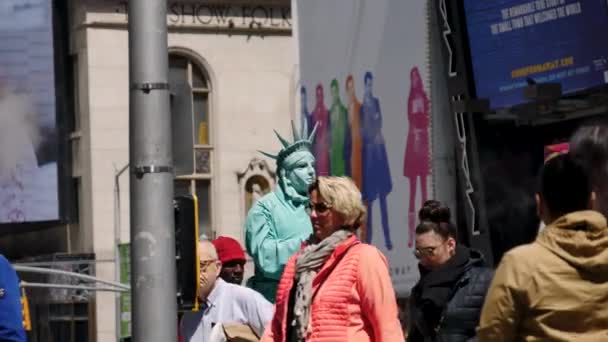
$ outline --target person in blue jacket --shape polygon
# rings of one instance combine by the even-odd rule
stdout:
[[[4,256],[0,255],[0,341],[7,342],[26,342],[26,336],[23,324],[22,309],[20,297],[19,280],[16,272],[12,266]]]

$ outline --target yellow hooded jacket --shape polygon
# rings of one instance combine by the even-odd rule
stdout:
[[[482,312],[478,329],[478,340],[496,342],[505,341],[608,341],[608,231],[606,219],[599,213],[592,211],[580,211],[563,216],[545,228],[533,243],[515,248],[505,254],[497,270],[489,290]]]

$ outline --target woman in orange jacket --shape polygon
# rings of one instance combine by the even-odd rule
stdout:
[[[294,341],[343,341],[366,342],[404,341],[403,333],[398,319],[398,311],[385,257],[375,247],[360,242],[355,234],[365,213],[360,192],[351,179],[344,177],[320,177],[310,188],[309,212],[313,226],[313,234],[298,253],[292,256],[285,269],[278,287],[274,316],[261,341],[289,342]]]

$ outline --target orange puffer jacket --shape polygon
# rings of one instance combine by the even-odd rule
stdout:
[[[394,290],[391,283],[386,259],[376,247],[358,242],[357,236],[352,236],[335,249],[313,280],[313,295],[310,324],[306,342],[332,342],[339,341],[372,342],[404,341],[403,333],[398,319],[398,312]],[[274,316],[261,341],[285,342],[287,333],[287,318],[290,296],[294,284],[295,262],[299,252],[292,256],[286,266],[278,287]]]

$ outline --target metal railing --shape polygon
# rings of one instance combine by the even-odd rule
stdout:
[[[21,287],[40,288],[54,288],[75,289],[95,291],[124,292],[129,292],[131,286],[120,283],[106,280],[95,277],[74,272],[38,267],[27,266],[16,264],[13,266],[17,272],[30,273],[47,274],[60,275],[78,279],[90,282],[102,284],[108,286],[95,286],[85,285],[63,284],[40,283],[21,281],[20,285]]]

